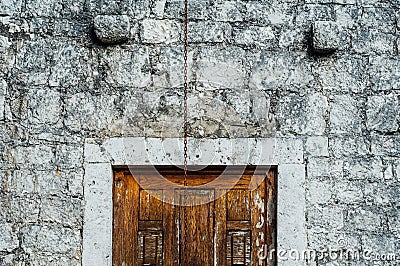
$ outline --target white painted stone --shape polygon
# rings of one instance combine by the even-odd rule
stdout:
[[[85,164],[84,193],[84,205],[83,243],[82,264],[84,266],[100,265],[105,266],[112,266],[112,212],[113,208],[112,203],[112,171],[110,163]]]
[[[197,139],[189,138],[189,147],[190,151],[189,164],[196,165],[218,165],[222,164],[231,165],[244,165],[248,164],[257,165],[274,165],[284,163],[303,163],[303,145],[301,140],[292,138],[244,138],[230,139],[226,138],[220,139]],[[115,165],[134,165],[147,164],[158,165],[156,164],[183,165],[183,160],[182,154],[183,148],[183,140],[178,138],[169,138],[163,139],[157,138],[131,137],[125,138],[109,138],[102,142],[94,139],[88,139],[85,148],[85,162],[111,162]]]
[[[278,233],[278,249],[282,249],[288,251],[295,249],[303,252],[307,247],[305,219],[305,211],[306,207],[305,200],[305,169],[304,165],[296,164],[283,164],[278,167],[278,215],[277,213]],[[279,266],[294,265],[306,265],[304,260],[296,261],[292,260],[279,261]]]

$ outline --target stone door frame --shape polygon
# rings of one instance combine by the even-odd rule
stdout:
[[[113,167],[125,165],[177,165],[182,164],[182,139],[176,138],[118,137],[103,139],[86,139],[84,151],[84,216],[82,254],[82,266],[100,265],[112,266],[112,230],[113,214],[112,191]],[[198,165],[266,165],[277,166],[278,171],[277,230],[277,249],[289,252],[293,249],[303,252],[307,247],[307,241],[305,215],[305,167],[303,155],[303,144],[301,140],[293,138],[239,138],[237,139],[189,139],[189,147],[196,147],[188,153],[195,155],[189,160],[189,164]],[[278,252],[278,265],[305,265],[305,261],[301,260],[297,261],[281,259]]]

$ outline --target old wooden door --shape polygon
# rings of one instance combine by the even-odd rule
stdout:
[[[208,167],[200,171],[189,172],[188,180],[189,188],[182,188],[183,178],[183,171],[173,167],[140,168],[129,169],[115,169],[113,191],[114,216],[113,235],[113,265],[166,265],[173,266],[182,265],[187,266],[236,265],[275,265],[275,257],[271,250],[275,249],[276,237],[276,205],[275,170],[268,167],[235,167],[228,169],[224,167]]]

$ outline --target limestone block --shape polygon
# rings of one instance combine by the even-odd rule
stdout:
[[[371,87],[373,91],[385,91],[396,90],[400,88],[400,61],[396,57],[384,56],[371,56],[369,61],[370,65],[368,67],[368,71],[370,82]]]
[[[5,111],[5,99],[7,92],[7,84],[5,80],[0,79],[0,120],[2,120],[4,119]]]
[[[104,49],[96,50],[99,62],[98,69],[95,69],[94,72],[103,73],[103,77],[109,86],[122,87],[133,87],[140,88],[145,87],[151,82],[149,59],[149,52],[147,47],[136,45],[130,45],[126,46],[111,46]]]
[[[76,227],[80,227],[82,224],[82,214],[81,200],[71,197],[50,196],[42,198],[41,202],[41,206],[40,219],[45,222],[56,223],[65,226]]]
[[[255,61],[252,65],[250,76],[250,81],[249,85],[251,89],[270,90],[285,90],[289,89],[297,91],[305,88],[310,85],[314,78],[311,71],[311,61],[307,58],[305,53],[299,53],[295,52],[286,54],[265,50],[260,53]]]
[[[352,210],[349,210],[346,221],[347,225],[349,228],[362,230],[378,232],[383,229],[384,217],[378,210],[371,210],[366,207],[361,208],[357,208]]]
[[[245,65],[246,51],[236,47],[224,48],[212,46],[206,46],[201,48],[199,57],[196,64],[197,72],[197,79],[200,83],[202,87],[213,89],[230,88],[234,89],[243,88],[246,83],[246,70]]]
[[[303,97],[295,95],[288,96],[283,98],[278,102],[277,111],[277,120],[280,125],[281,132],[291,132],[308,135],[308,134],[321,135],[324,133],[326,125],[325,119],[324,117],[326,113],[328,105],[327,98],[321,94],[315,93]]]
[[[190,22],[188,26],[188,36],[189,42],[194,43],[203,43],[201,42],[210,43],[217,43],[228,42],[231,38],[232,32],[232,28],[229,23],[221,22],[200,21],[198,22]]]
[[[359,159],[348,160],[344,162],[343,166],[344,172],[344,176],[349,179],[354,180],[382,180],[383,176],[383,167],[382,162],[380,158],[357,158]]]
[[[328,138],[323,136],[317,136],[313,137],[308,137],[305,143],[305,150],[310,157],[320,156],[327,157],[329,156],[328,149]]]
[[[23,228],[21,229],[22,235],[22,247],[29,252],[35,252],[45,250],[51,253],[62,253],[71,255],[75,255],[80,248],[81,244],[81,235],[79,229],[73,229],[53,224],[47,225],[42,225],[28,224]]]
[[[361,137],[345,136],[338,137],[334,137],[330,138],[329,143],[329,149],[333,154],[334,157],[339,158],[351,156],[356,156],[365,155],[370,153],[369,149],[371,144],[369,140],[365,138]]]
[[[307,176],[310,178],[331,178],[342,179],[343,177],[343,162],[344,161],[335,159],[327,158],[310,158],[308,159],[307,170]]]
[[[312,34],[312,39],[313,51],[318,54],[331,53],[335,51],[339,48],[339,29],[337,23],[332,21],[317,21],[313,23]]]
[[[366,115],[367,113],[367,128],[370,130],[374,130],[385,133],[394,132],[398,131],[399,125],[399,119],[400,111],[398,101],[398,96],[394,94],[387,95],[379,96],[374,96],[368,97]]]
[[[162,20],[146,19],[142,21],[141,36],[143,42],[146,43],[166,43],[166,44],[179,42],[180,38],[181,31],[181,25],[177,21],[169,20]]]
[[[315,205],[309,208],[308,215],[308,221],[311,225],[313,230],[319,229],[319,231],[328,232],[333,230],[333,229],[337,230],[341,230],[344,225],[344,208],[340,206],[323,206]]]
[[[91,69],[90,50],[83,45],[74,41],[69,42],[54,42],[55,49],[54,50],[54,55],[51,68],[51,73],[49,77],[49,85],[59,87],[59,86],[66,87],[70,87],[72,86],[79,87],[77,86],[83,83],[87,84],[92,81],[92,75],[93,69]]]
[[[21,9],[22,1],[20,0],[2,0],[0,3],[0,15],[13,15],[18,13]]]
[[[46,38],[38,38],[34,40],[30,40],[22,41],[19,48],[17,52],[16,60],[16,64],[18,68],[19,79],[26,85],[46,85],[48,81],[51,72],[50,71],[51,61],[53,57],[54,52],[54,48],[52,43],[50,39]]]
[[[360,93],[364,92],[367,86],[368,80],[368,74],[366,69],[369,69],[368,64],[368,59],[364,57],[351,55],[341,55],[335,58],[327,58],[324,60],[317,61],[313,66],[313,73],[324,89],[325,90],[334,93],[350,93],[348,92]]]
[[[393,55],[395,51],[394,50],[394,45],[397,40],[395,34],[391,33],[385,33],[382,29],[374,28],[369,29],[363,29],[356,32],[352,37],[352,44],[353,48],[356,53],[365,54],[381,55],[382,54]]]
[[[94,30],[97,37],[99,41],[105,44],[114,44],[123,42],[127,40],[129,36],[130,32],[130,26],[129,17],[125,15],[99,15],[94,18]]]
[[[57,123],[61,118],[61,114],[62,110],[60,93],[53,89],[39,89],[37,90],[33,90],[28,93],[28,104],[29,114],[28,118],[30,123],[33,125],[44,124],[49,125],[53,125]]]
[[[18,235],[18,227],[12,224],[6,223],[4,224],[0,224],[0,251],[11,251],[19,246]]]
[[[258,45],[262,47],[266,47],[271,48],[276,47],[275,38],[276,38],[274,30],[270,26],[265,27],[255,26],[249,26],[247,27],[235,27],[233,31],[233,39],[236,44],[243,45]]]
[[[372,136],[371,145],[371,150],[373,154],[377,155],[398,156],[400,155],[400,136],[396,135],[381,136],[379,135],[374,135]]]
[[[360,110],[360,104],[358,100],[348,95],[336,95],[333,99],[333,103],[331,104],[330,115],[330,128],[332,133],[361,133],[362,129],[362,120]]]

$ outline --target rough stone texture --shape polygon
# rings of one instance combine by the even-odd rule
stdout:
[[[338,26],[335,22],[331,21],[315,21],[313,25],[312,32],[312,44],[313,52],[319,54],[331,53],[337,50],[339,45],[339,30]]]
[[[400,115],[400,111],[398,103],[398,96],[393,94],[388,95],[380,96],[374,96],[368,97],[367,108],[366,112],[367,116],[367,125],[368,129],[378,131],[383,133],[388,132],[395,132],[399,129]]]
[[[96,35],[100,42],[107,44],[114,44],[123,42],[127,40],[129,36],[130,32],[130,26],[129,17],[125,15],[99,15],[94,18],[94,30]]]
[[[251,163],[278,163],[279,182],[290,204],[278,206],[280,217],[298,217],[282,227],[280,233],[282,239],[294,237],[293,244],[319,250],[330,245],[335,247],[339,237],[347,240],[348,247],[361,251],[369,246],[390,253],[400,249],[399,211],[400,161],[399,107],[400,75],[399,45],[400,13],[398,0],[315,0],[225,1],[189,0],[190,35],[189,60],[189,122],[190,136],[207,139],[194,141],[190,151],[198,155],[199,147],[204,147],[209,154],[219,149],[213,164],[225,164],[238,162],[220,154],[226,154],[232,138],[239,139],[234,155],[242,159],[246,156],[247,138],[252,139],[253,144],[271,153],[254,152]],[[85,229],[84,210],[91,209],[95,215],[111,199],[108,193],[93,198],[94,205],[89,204],[88,191],[97,191],[91,183],[96,177],[85,178],[87,164],[106,163],[103,168],[91,169],[110,176],[110,164],[132,162],[133,157],[124,158],[124,143],[108,141],[108,137],[147,137],[150,151],[140,150],[135,163],[157,163],[182,162],[179,151],[166,157],[159,154],[163,147],[178,147],[170,138],[182,137],[182,80],[183,2],[175,0],[24,0],[1,0],[0,8],[0,265],[81,265],[85,254],[91,254],[95,261],[83,261],[88,265],[108,265],[111,260],[98,250],[110,250],[111,213],[101,213],[97,227]],[[102,25],[104,37],[114,41],[123,36],[124,44],[101,45],[93,34],[93,23],[98,15],[121,19]],[[287,265],[397,265],[399,262],[339,261],[322,259],[315,262],[281,262]],[[313,24],[318,49],[336,51],[331,55],[315,56],[311,53]],[[90,236],[97,235],[103,239],[97,249],[87,249]],[[110,146],[114,146],[114,154],[110,155]],[[296,189],[300,194],[287,193]],[[88,138],[97,143],[87,144]],[[322,26],[333,26],[327,31]],[[195,162],[209,163],[199,159]]]

